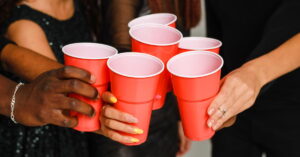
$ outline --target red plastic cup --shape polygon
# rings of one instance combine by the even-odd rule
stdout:
[[[173,84],[174,92],[177,97],[179,108],[180,113],[185,134],[189,139],[197,141],[205,140],[210,138],[214,135],[214,131],[206,125],[208,118],[207,110],[208,106],[211,102],[213,97],[217,94],[219,90],[221,69],[223,65],[223,61],[222,57],[215,53],[206,51],[193,51],[189,52],[185,52],[175,56],[168,62],[167,67],[169,71],[172,75],[171,77]]]
[[[220,48],[222,46],[222,42],[216,39],[204,37],[186,37],[182,39],[179,45],[178,53],[180,53],[190,51],[209,51],[214,52],[218,54],[219,54]]]
[[[109,81],[109,74],[108,69],[106,64],[109,57],[113,56],[117,54],[117,50],[113,47],[101,44],[93,43],[76,43],[67,45],[62,48],[63,54],[64,52],[65,65],[77,67],[88,71],[96,77],[96,83],[93,84],[94,87],[97,88],[98,92],[100,95],[107,90]],[[78,125],[73,129],[80,131],[84,131],[88,132],[95,131],[100,129],[100,125],[99,118],[101,112],[102,104],[101,100],[91,100],[81,96],[75,94],[71,94],[70,96],[78,99],[89,104],[94,108],[95,112],[95,116],[91,118],[87,116],[75,112],[71,112],[71,116],[76,116],[78,119]]]
[[[132,51],[137,52],[147,53],[151,55],[155,56],[159,58],[166,64],[170,58],[174,56],[177,52],[179,43],[182,38],[181,32],[174,28],[168,26],[157,24],[147,24],[135,26],[130,29],[129,33],[132,38]],[[171,91],[172,87],[170,79],[170,75],[166,69],[159,83],[159,87],[157,92],[155,101],[153,105],[153,110],[159,109],[163,107],[165,99],[167,92]]]
[[[176,26],[177,16],[173,14],[167,13],[154,13],[156,14],[152,14],[139,17],[132,20],[128,23],[128,27],[130,28],[137,25],[144,24],[160,24],[176,28]]]
[[[118,98],[118,102],[114,106],[119,110],[130,114],[134,116],[139,120],[138,123],[132,125],[143,130],[145,132],[140,135],[136,135],[120,132],[121,135],[131,136],[140,140],[139,142],[130,144],[131,143],[123,143],[129,145],[139,145],[145,142],[147,138],[150,121],[152,110],[152,106],[156,92],[160,76],[164,69],[164,65],[161,60],[153,56],[147,54],[137,53],[123,53],[113,57],[108,60],[107,64],[110,70],[111,86],[112,93]]]

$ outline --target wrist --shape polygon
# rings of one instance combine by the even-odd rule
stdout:
[[[266,66],[257,62],[253,61],[250,61],[246,63],[240,68],[242,68],[248,73],[254,77],[256,78],[256,80],[260,87],[262,87],[269,82],[267,75],[267,74],[266,70],[267,72]]]
[[[11,107],[10,105],[12,96],[14,92],[14,90],[17,84],[15,82],[11,81],[9,83],[7,82],[6,86],[7,88],[6,93],[6,97],[3,97],[2,102],[4,103],[1,103],[0,108],[0,114],[5,116],[9,117],[11,112]]]

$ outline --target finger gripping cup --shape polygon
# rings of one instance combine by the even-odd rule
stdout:
[[[117,50],[113,47],[101,44],[93,43],[75,43],[67,45],[62,48],[63,54],[64,52],[65,65],[77,67],[85,70],[89,72],[96,77],[96,81],[93,85],[97,90],[100,95],[107,90],[109,81],[109,74],[107,66],[107,62],[108,58],[116,54],[117,54]],[[86,103],[91,105],[95,111],[95,116],[92,118],[75,112],[71,112],[71,115],[76,116],[78,120],[78,125],[73,129],[80,131],[86,131],[90,132],[95,131],[100,129],[100,125],[99,118],[101,112],[102,104],[101,100],[91,100],[75,94],[71,94],[70,96],[78,99]]]
[[[176,29],[168,26],[157,24],[143,24],[145,25],[140,25],[132,27],[129,32],[132,39],[132,51],[146,53],[155,56],[159,58],[166,64],[169,59],[177,53],[178,49],[178,44],[182,38],[182,34]],[[169,71],[165,70],[161,79],[159,83],[159,87],[157,90],[157,96],[153,105],[154,110],[162,108],[164,103],[166,94],[172,89]]]
[[[222,42],[216,39],[204,37],[186,37],[182,39],[179,45],[178,53],[180,53],[190,51],[207,51],[214,52],[218,54],[219,54],[220,48],[222,46]]]
[[[221,69],[223,65],[223,61],[222,57],[215,53],[206,51],[192,51],[190,52],[186,52],[175,56],[168,62],[167,67],[168,71],[172,74],[171,77],[175,94],[177,97],[181,117],[185,135],[192,140],[200,141],[205,140],[210,138],[214,135],[214,131],[205,124],[208,118],[207,111],[208,107],[212,101],[214,96],[218,93],[219,89]]]
[[[128,27],[130,28],[134,26],[136,26],[142,24],[160,24],[172,27],[176,27],[177,16],[173,14],[167,13],[155,13],[157,14],[152,14],[139,17],[132,20],[128,23]]]
[[[139,120],[139,122],[132,125],[141,129],[144,130],[144,133],[140,135],[131,135],[121,132],[119,134],[131,136],[140,140],[136,143],[123,143],[129,145],[138,145],[145,142],[147,138],[149,126],[152,110],[152,106],[156,93],[159,80],[164,69],[164,65],[161,60],[153,56],[147,54],[139,53],[123,53],[113,57],[108,60],[108,66],[110,70],[111,88],[113,94],[118,98],[118,102],[115,104],[115,108],[121,111],[131,114]]]

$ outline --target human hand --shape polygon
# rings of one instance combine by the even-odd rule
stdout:
[[[101,134],[115,141],[122,143],[134,143],[139,142],[139,140],[135,138],[128,136],[124,136],[117,132],[122,132],[132,134],[143,134],[143,130],[142,130],[131,125],[129,124],[137,123],[138,119],[127,113],[122,112],[116,109],[112,106],[109,104],[113,104],[117,102],[117,99],[112,93],[108,92],[104,92],[102,95],[102,100],[107,104],[103,106],[101,115],[100,119],[101,123],[101,130],[94,132],[100,134]]]
[[[234,123],[235,119],[236,118],[231,119],[231,118],[251,107],[254,103],[259,93],[259,92],[263,85],[262,81],[257,76],[254,69],[248,68],[247,66],[243,66],[235,70],[230,73],[222,79],[221,89],[219,93],[214,100],[208,109],[208,113],[210,116],[209,120],[207,121],[207,125],[217,131],[224,123],[230,119],[229,123]]]
[[[17,93],[16,97],[17,99],[16,101],[14,113],[16,121],[24,125],[29,126],[40,126],[44,125],[51,124],[64,127],[75,127],[77,124],[77,119],[74,117],[68,116],[68,111],[72,110],[83,114],[91,117],[95,114],[93,108],[89,105],[74,98],[71,98],[67,96],[70,93],[75,93],[95,100],[98,96],[97,90],[89,84],[95,82],[95,78],[85,71],[74,67],[65,67],[57,70],[50,71],[42,74],[36,79],[29,84],[22,86]]]
[[[182,156],[186,154],[190,149],[191,147],[191,140],[190,140],[186,137],[185,137],[182,125],[182,122],[178,122],[178,130],[180,141],[179,149],[177,153],[177,156]]]

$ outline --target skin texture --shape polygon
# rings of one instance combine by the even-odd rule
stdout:
[[[19,96],[23,105],[27,106],[28,113],[19,115],[17,110],[23,110],[22,105],[15,105],[21,108],[19,109],[16,106],[16,119],[21,123],[28,126],[39,126],[49,124],[54,124],[59,126],[72,127],[76,126],[77,122],[75,118],[66,116],[63,111],[71,109],[62,103],[65,102],[74,107],[78,106],[80,112],[91,116],[91,111],[87,111],[87,107],[91,108],[90,106],[75,99],[69,98],[65,95],[61,95],[67,92],[59,87],[68,87],[72,89],[77,86],[88,88],[93,88],[88,84],[83,85],[79,83],[78,78],[74,78],[78,80],[67,81],[57,77],[49,74],[55,72],[47,72],[47,71],[63,67],[63,65],[57,63],[53,53],[49,45],[44,32],[37,24],[27,20],[20,20],[11,24],[8,29],[6,36],[20,46],[25,48],[18,47],[11,44],[5,47],[1,54],[1,63],[5,70],[7,70],[23,78],[28,81],[32,81],[32,83],[24,86],[20,89],[20,93],[26,93]],[[45,13],[60,20],[65,20],[71,17],[74,12],[74,7],[73,0],[54,0],[50,1],[46,0],[30,0],[21,2],[35,9]],[[142,133],[142,131],[136,128],[129,130],[134,127],[121,123],[122,121],[127,122],[128,118],[121,119],[125,117],[132,117],[127,114],[119,112],[112,108],[107,109],[109,115],[103,115],[103,124],[109,125],[120,129],[121,131],[135,133]],[[116,135],[106,130],[102,130],[98,132],[110,138],[114,138]],[[115,118],[115,119],[119,120],[119,123],[107,123],[109,117],[113,117],[116,115],[122,115]],[[78,94],[87,95],[88,91],[83,90]],[[128,141],[133,142],[137,140],[127,137]],[[28,104],[23,102],[25,98],[28,102],[32,102]],[[110,98],[108,98],[108,103],[113,103]],[[25,115],[26,120],[20,116]],[[22,92],[24,90],[27,92]],[[31,110],[33,108],[36,110]],[[116,112],[111,112],[112,110]]]
[[[229,119],[251,107],[254,103],[262,87],[269,82],[294,70],[300,67],[300,34],[298,34],[293,37],[277,48],[270,52],[258,58],[252,60],[246,63],[239,68],[233,71],[223,78],[222,82],[222,86],[220,92],[212,103],[208,110],[210,117],[207,123],[209,127],[211,127],[216,130],[217,130]],[[226,112],[224,115],[221,111],[226,110]]]
[[[56,70],[46,72],[30,83],[20,87],[16,95],[16,101],[14,113],[16,121],[27,126],[40,126],[48,124],[52,124],[64,127],[73,127],[77,125],[77,119],[64,114],[64,111],[69,110],[73,110],[89,116],[93,116],[94,112],[91,106],[72,98],[67,97],[67,93],[76,93],[92,99],[96,99],[98,94],[96,89],[89,85],[95,81],[88,72],[72,67],[66,67]],[[10,99],[14,90],[16,83],[4,78],[1,75],[0,83],[4,85],[4,88],[1,88],[1,97],[7,97],[1,102],[2,114],[8,116],[10,115]]]

